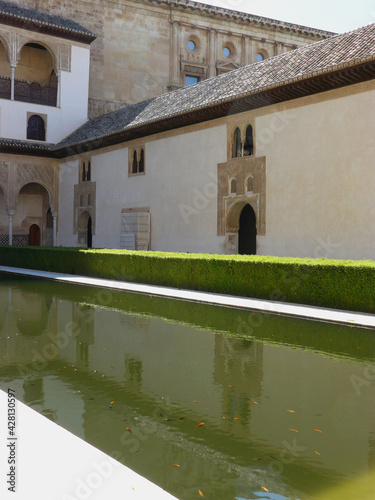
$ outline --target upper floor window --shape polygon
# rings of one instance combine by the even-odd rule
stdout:
[[[243,155],[242,154],[241,133],[239,128],[238,127],[235,129],[234,136],[234,152],[233,157],[240,157]]]
[[[27,131],[27,139],[33,140],[44,141],[45,141],[45,125],[44,121],[42,117],[38,115],[31,115],[28,120]]]
[[[257,62],[261,62],[269,57],[269,56],[266,50],[262,49],[260,49],[257,54],[256,57]]]
[[[145,153],[144,146],[140,148],[134,149],[133,151],[129,151],[130,164],[129,165],[129,174],[131,175],[144,174],[145,170]]]
[[[226,47],[223,48],[223,55],[227,58],[229,58],[231,56],[231,52],[230,48],[226,46]]]
[[[91,181],[91,160],[85,160],[80,163],[80,167],[79,178],[80,182],[86,182]]]
[[[246,129],[246,135],[244,147],[244,156],[252,156],[253,154],[253,130],[251,125],[249,125]]]
[[[199,82],[199,77],[189,75],[185,75],[185,87],[195,84]]]
[[[187,46],[190,51],[194,51],[196,48],[196,43],[192,40],[190,40],[187,42]]]
[[[253,128],[250,124],[245,127],[241,126],[236,128],[233,135],[232,144],[232,157],[237,158],[245,156],[252,156],[254,153],[254,147]]]

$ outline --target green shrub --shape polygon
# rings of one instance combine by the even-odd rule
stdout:
[[[343,261],[323,259],[286,258],[263,256],[255,256],[192,254],[95,249],[28,247],[0,247],[0,265],[119,280],[249,297],[366,312],[375,313],[375,261]]]

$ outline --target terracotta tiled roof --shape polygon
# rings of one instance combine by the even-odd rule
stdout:
[[[375,23],[365,27],[318,42],[201,82],[192,86],[170,92],[137,104],[128,105],[124,108],[88,121],[62,141],[54,146],[46,146],[43,154],[41,150],[37,153],[59,157],[69,156],[85,151],[92,150],[184,126],[202,122],[296,98],[370,80],[375,79]],[[38,148],[37,143],[29,143],[28,150],[23,154],[29,154],[32,147]],[[4,146],[0,140],[0,149],[10,151],[12,145]],[[22,151],[22,144],[18,144],[16,152]]]
[[[48,12],[44,10],[30,8],[2,0],[0,3],[0,24],[12,25],[33,31],[41,32],[79,41],[86,43],[90,43],[95,39],[95,35],[74,21]]]
[[[244,97],[256,94],[294,82],[306,79],[352,65],[367,59],[371,60],[375,59],[375,23],[354,31],[339,35],[257,63],[203,81],[195,85],[164,94],[144,102],[138,103],[96,118],[88,122],[60,143],[60,147],[97,139],[129,129],[146,126],[156,122],[212,107]]]

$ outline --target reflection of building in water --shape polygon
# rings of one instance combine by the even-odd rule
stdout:
[[[72,303],[72,319],[75,326],[76,356],[76,362],[78,366],[81,361],[87,363],[89,360],[89,347],[94,344],[95,338],[95,307],[86,304],[76,303]]]
[[[33,340],[38,337],[38,352],[47,349],[53,338],[53,333],[56,329],[57,315],[56,303],[55,298],[48,293],[41,293],[36,291],[33,283],[25,283],[22,288],[9,287],[5,285],[0,286],[0,331],[1,335],[0,352],[1,364],[13,364],[22,365],[30,362],[30,354],[36,350]],[[34,361],[38,358],[36,353]]]
[[[262,393],[263,363],[263,344],[246,339],[240,338],[236,339],[222,335],[217,335],[215,345],[215,358],[214,381],[222,386],[223,390],[222,401],[222,413],[232,418],[243,418],[249,420],[251,413],[252,401],[261,397]]]
[[[126,383],[126,387],[131,388],[134,392],[134,390],[141,389],[142,385],[142,375],[143,371],[142,360],[134,357],[130,355],[126,354],[125,359],[125,369],[124,378]]]

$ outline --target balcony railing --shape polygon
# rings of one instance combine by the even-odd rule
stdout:
[[[35,82],[30,84],[28,82],[21,80],[14,80],[14,100],[17,101],[39,104],[50,106],[57,106],[57,88],[46,86],[43,87],[39,84]],[[0,77],[0,98],[5,99],[11,99],[11,78],[7,77]]]

